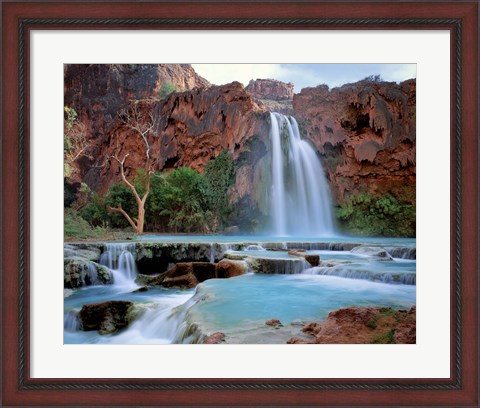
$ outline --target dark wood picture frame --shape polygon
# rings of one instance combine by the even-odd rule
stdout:
[[[3,1],[2,12],[2,227],[2,402],[3,406],[78,405],[126,406],[131,405],[254,406],[334,406],[478,406],[478,252],[478,46],[479,3],[475,0],[460,2],[321,2],[194,2],[165,3],[161,1],[131,2],[40,2],[31,0],[19,2]],[[446,29],[451,33],[451,248],[451,376],[446,379],[256,379],[46,379],[30,378],[29,371],[29,288],[29,145],[29,31],[33,29],[126,29],[241,29],[310,29],[400,30],[417,29],[427,30]]]

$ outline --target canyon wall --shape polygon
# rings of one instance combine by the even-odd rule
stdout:
[[[296,116],[302,135],[314,145],[324,165],[336,205],[342,205],[363,192],[378,197],[389,193],[402,203],[415,204],[416,131],[415,127],[416,81],[411,79],[400,84],[367,80],[331,89],[325,86],[304,89],[298,94],[293,94],[293,84],[272,80],[254,80],[245,87],[237,82],[215,87],[196,74],[190,65],[111,65],[65,65],[65,106],[75,109],[88,140],[86,152],[75,159],[69,183],[85,182],[94,192],[105,193],[111,183],[120,180],[120,167],[114,160],[106,160],[114,155],[122,157],[129,153],[124,165],[127,178],[144,165],[145,145],[139,134],[128,125],[122,113],[127,106],[134,106],[144,119],[151,117],[152,125],[147,137],[156,171],[188,166],[201,173],[206,163],[226,150],[232,155],[235,165],[235,182],[229,193],[229,199],[235,208],[234,220],[239,225],[254,229],[267,218],[270,210],[268,199],[272,186],[269,119],[268,110]]]
[[[64,64],[64,106],[75,109],[78,115],[78,120],[87,139],[88,146],[85,152],[78,157],[72,165],[73,171],[69,177],[72,182],[86,181],[93,189],[97,189],[97,181],[93,178],[86,175],[90,169],[100,165],[103,159],[102,155],[110,133],[118,126],[118,115],[128,104],[130,100],[140,100],[145,99],[160,100],[167,96],[168,92],[189,90],[197,88],[205,89],[211,86],[209,82],[195,73],[192,67],[187,64]],[[104,182],[99,182],[102,187]],[[98,170],[94,173],[98,176]]]
[[[324,85],[313,88],[305,88],[298,94],[294,95],[293,104],[295,115],[300,125],[303,135],[311,141],[319,152],[326,169],[336,204],[341,204],[360,193],[368,193],[374,195],[391,194],[402,202],[415,204],[416,148],[416,80],[408,80],[398,84],[390,82],[362,81],[331,89]]]

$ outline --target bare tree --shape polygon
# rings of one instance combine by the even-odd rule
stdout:
[[[146,110],[147,106],[140,107],[137,101],[131,101],[130,106],[119,113],[119,119],[125,126],[133,131],[135,135],[141,139],[144,146],[145,161],[143,169],[145,173],[145,191],[141,197],[133,182],[127,179],[125,172],[125,163],[129,156],[129,153],[124,154],[123,157],[119,157],[121,149],[117,142],[117,147],[114,155],[108,156],[107,161],[113,158],[119,165],[122,182],[130,189],[134,196],[137,206],[137,216],[133,218],[124,210],[120,204],[116,207],[109,206],[108,211],[117,212],[123,215],[132,227],[136,234],[142,234],[144,230],[145,218],[145,204],[150,192],[150,178],[154,171],[154,167],[156,163],[151,157],[150,152],[151,148],[149,140],[150,133],[153,128],[153,115],[151,109]]]

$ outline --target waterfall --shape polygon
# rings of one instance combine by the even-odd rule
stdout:
[[[330,191],[321,163],[315,151],[309,143],[301,138],[298,124],[294,118],[275,113],[270,113],[271,125],[272,155],[272,177],[271,212],[273,231],[276,236],[309,236],[314,237],[335,235],[335,231],[332,213]]]
[[[135,244],[129,243],[105,243],[105,250],[100,257],[100,263],[108,267],[112,272],[114,285],[125,286],[130,286],[135,285],[135,280],[138,274],[137,272],[134,255],[135,249]]]
[[[215,250],[214,243],[210,243],[210,248],[209,261],[210,263],[214,263],[215,261]]]

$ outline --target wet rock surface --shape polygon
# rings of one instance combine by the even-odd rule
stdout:
[[[133,306],[133,303],[128,301],[108,301],[103,303],[88,304],[83,306],[79,314],[82,330],[88,331],[91,330],[98,330],[100,334],[109,334],[114,333],[128,325],[127,315],[129,308]]]
[[[244,261],[239,261],[224,259],[217,263],[217,278],[229,278],[242,275],[248,272],[248,264]]]
[[[318,255],[313,254],[309,254],[303,249],[289,249],[288,252],[289,255],[294,256],[300,257],[304,259],[313,267],[319,266],[320,262],[320,256]]]
[[[78,288],[85,286],[100,284],[109,284],[113,283],[113,278],[109,269],[104,266],[80,257],[70,257],[68,258],[64,258],[64,287],[72,289]]]

